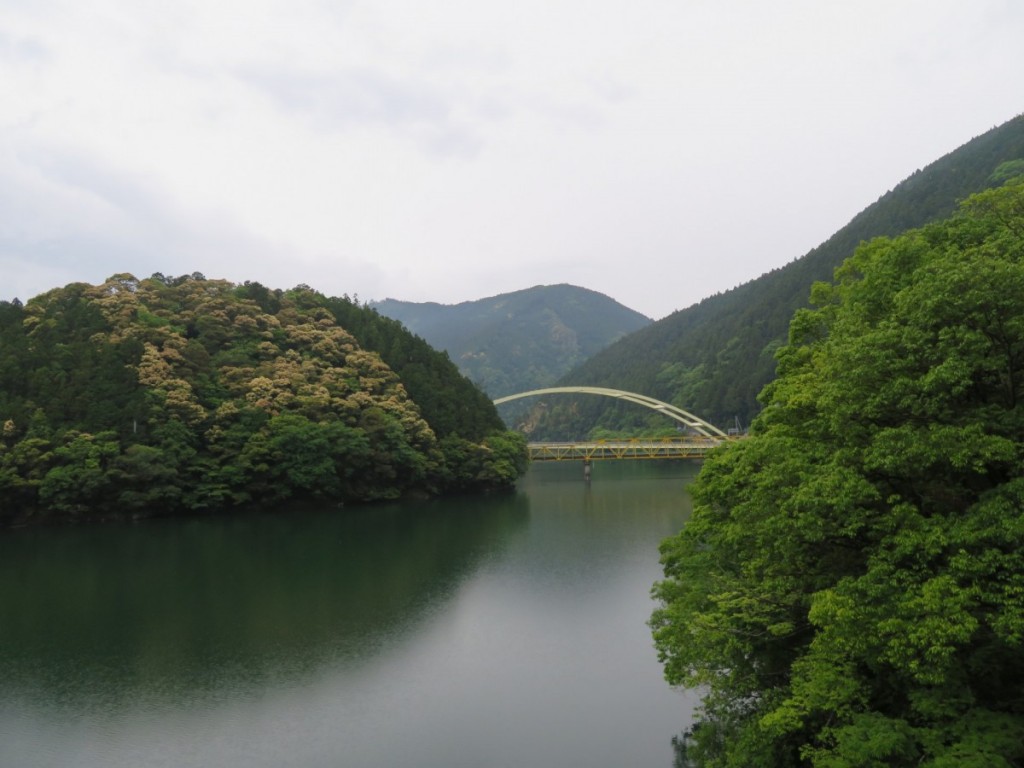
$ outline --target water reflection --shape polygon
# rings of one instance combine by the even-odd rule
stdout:
[[[216,696],[219,689],[243,684],[253,687],[307,674],[327,661],[337,663],[374,653],[385,639],[399,637],[483,559],[494,556],[511,531],[524,525],[529,515],[528,495],[512,494],[480,502],[467,500],[287,514],[149,522],[138,525],[12,531],[0,536],[0,674],[7,695],[17,693],[53,705],[77,709],[94,704],[110,708],[112,694],[131,704],[140,696],[197,699]],[[102,690],[102,702],[90,702]]]
[[[684,490],[696,467],[596,463],[588,486],[578,465],[535,466],[512,496],[268,516],[150,522],[135,526],[9,531],[0,536],[0,766],[102,768],[240,767],[475,768],[487,765],[575,768],[672,765],[671,736],[687,726],[692,702],[664,684],[648,630],[650,586],[659,575],[657,545],[684,523],[690,506]]]

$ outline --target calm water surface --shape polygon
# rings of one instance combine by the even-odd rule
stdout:
[[[687,726],[695,699],[664,684],[646,623],[652,607],[648,589],[660,575],[657,544],[685,524],[690,502],[684,488],[697,469],[686,463],[599,462],[588,486],[579,464],[536,464],[513,495],[296,513],[0,533],[0,766],[13,768],[153,766],[414,768],[672,766],[671,738]]]

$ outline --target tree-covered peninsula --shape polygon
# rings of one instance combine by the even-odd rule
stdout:
[[[836,273],[835,283],[815,285],[814,308],[797,311],[778,359],[778,377],[762,394],[765,405],[749,439],[730,445],[707,461],[694,488],[694,514],[684,531],[663,544],[664,579],[654,589],[661,603],[651,623],[669,681],[705,691],[701,718],[686,740],[687,759],[695,766],[828,767],[871,766],[1008,768],[1024,765],[1024,178],[969,198],[955,217],[899,236],[865,243]]]
[[[99,285],[70,284],[21,303],[0,301],[0,524],[31,520],[161,515],[276,505],[292,500],[359,501],[394,498],[403,494],[479,490],[511,484],[525,468],[523,439],[506,431],[489,399],[460,374],[450,360],[399,324],[348,298],[329,298],[304,286],[287,291],[207,279],[200,274],[171,278],[157,274],[143,281],[122,273]]]

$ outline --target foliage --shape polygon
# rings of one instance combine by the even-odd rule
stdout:
[[[400,321],[380,315],[377,310],[347,297],[326,299],[323,304],[334,316],[340,325],[350,332],[363,348],[377,352],[388,366],[398,374],[411,398],[417,403],[424,417],[439,438],[454,434],[476,442],[504,427],[487,395],[462,374],[446,353],[440,352],[419,336],[412,334]]]
[[[776,375],[775,351],[785,342],[787,326],[797,308],[806,307],[809,288],[814,282],[830,279],[834,270],[863,242],[878,236],[892,236],[950,215],[960,200],[999,183],[1017,171],[1024,156],[1024,115],[986,133],[907,178],[872,204],[826,241],[797,260],[734,289],[705,299],[635,332],[585,361],[558,382],[564,385],[602,386],[633,391],[661,399],[697,414],[723,428],[748,425],[759,409],[757,394]],[[637,419],[634,411],[600,398],[570,402],[560,397],[547,408],[553,427],[541,422],[534,435],[552,439],[580,432],[595,424],[617,430]]]
[[[749,437],[708,460],[693,490],[694,515],[684,531],[662,545],[665,579],[654,587],[660,606],[652,618],[654,637],[670,683],[705,689],[702,719],[687,738],[686,757],[701,766],[1016,766],[1024,764],[1024,379],[1024,183],[1018,182],[971,197],[954,218],[903,235],[864,244],[837,272],[835,284],[814,287],[816,307],[794,315],[788,345],[779,352],[779,377],[763,394],[766,406]]]
[[[620,338],[651,323],[649,319],[600,293],[566,284],[535,287],[456,305],[405,302],[389,299],[372,305],[381,313],[399,320],[440,349],[446,350],[464,373],[494,398],[551,385],[573,367]]]
[[[450,435],[442,440],[440,446],[447,470],[446,485],[454,489],[469,490],[480,487],[500,487],[508,484],[525,473],[528,463],[526,439],[523,435],[513,432],[494,433],[479,444],[474,444],[455,435]]]
[[[302,285],[288,292],[207,279],[198,273],[173,279],[159,274],[141,281],[128,274],[115,275],[101,285],[71,284],[28,301],[0,303],[0,521],[173,513],[275,503],[289,499],[367,500],[394,497],[403,493],[486,488],[513,482],[520,467],[487,447],[505,431],[493,406],[448,360],[398,324],[345,298],[331,300]],[[437,438],[460,440],[475,450],[472,476],[442,449]],[[344,326],[355,327],[364,344]]]

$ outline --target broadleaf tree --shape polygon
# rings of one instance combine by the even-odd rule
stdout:
[[[1017,179],[968,199],[955,217],[894,238],[867,242],[837,271],[834,283],[814,286],[814,309],[800,310],[792,321],[788,345],[778,353],[778,378],[761,394],[765,407],[748,438],[722,449],[706,462],[692,490],[695,503],[692,521],[662,546],[665,578],[653,588],[659,605],[650,622],[668,681],[705,691],[696,723],[682,741],[686,761],[698,766],[932,766],[1024,766],[1024,194],[1024,180]]]

